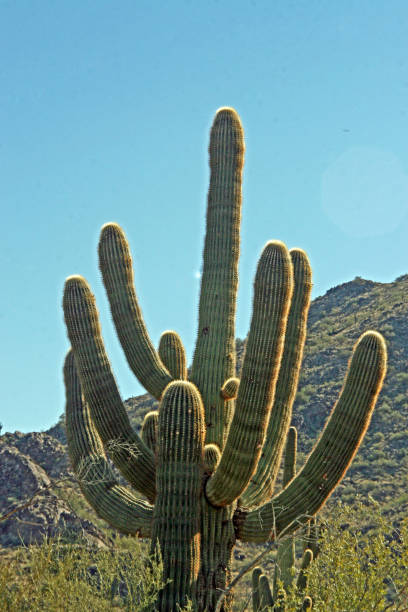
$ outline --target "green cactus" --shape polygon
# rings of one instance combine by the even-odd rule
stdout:
[[[196,348],[187,383],[184,352],[178,335],[168,331],[157,351],[149,338],[134,287],[131,255],[125,235],[115,222],[103,226],[99,246],[100,267],[116,329],[129,365],[146,390],[160,401],[157,429],[146,421],[142,438],[131,428],[104,347],[94,298],[86,281],[80,275],[67,278],[62,305],[72,350],[65,364],[69,452],[84,494],[99,515],[121,531],[152,537],[152,550],[159,542],[164,560],[164,580],[170,580],[157,604],[157,610],[171,612],[190,598],[195,609],[210,612],[227,589],[230,578],[232,549],[237,538],[260,543],[294,531],[320,509],[344,474],[368,426],[385,373],[387,352],[382,337],[374,331],[366,332],[355,345],[344,388],[321,437],[301,471],[279,495],[271,496],[290,422],[304,344],[311,287],[311,269],[305,253],[297,248],[289,251],[282,242],[269,242],[262,252],[255,278],[252,318],[240,380],[235,380],[235,317],[240,243],[241,185],[244,151],[243,129],[235,110],[225,108],[218,110],[210,133],[210,178]],[[149,500],[141,501],[127,489],[119,486],[109,471],[106,452],[133,488]],[[222,600],[222,611],[231,609],[231,593]]]
[[[263,570],[259,567],[255,567],[252,573],[252,598],[253,612],[259,612],[260,608],[260,599],[259,580],[261,575],[263,575]]]
[[[282,582],[285,590],[288,590],[292,585],[294,580],[295,562],[295,536],[291,534],[279,544],[277,552],[274,575],[274,595],[276,592],[278,579]],[[284,459],[284,470],[282,483],[284,488],[290,482],[295,475],[296,469],[297,439],[297,431],[295,427],[289,427]]]
[[[155,455],[157,447],[158,427],[158,423],[159,413],[156,409],[152,411],[148,412],[145,416],[142,424],[141,435],[143,441],[150,449]]]
[[[273,608],[274,612],[285,612],[285,595],[295,589],[298,596],[303,595],[307,589],[307,570],[314,558],[312,545],[317,555],[318,543],[317,544],[318,533],[315,518],[309,521],[304,551],[299,571],[296,579],[296,571],[295,538],[293,534],[284,539],[278,545],[273,574],[273,598],[276,602]],[[296,475],[297,433],[296,428],[292,426],[288,431],[284,459],[282,484],[284,489]],[[259,590],[258,583],[261,569],[256,567],[252,574],[253,594],[253,604],[254,612],[262,611],[261,601],[256,594]],[[303,606],[308,606],[310,597],[306,596],[303,602]],[[268,581],[266,575],[264,580]],[[308,607],[302,609],[309,609]]]

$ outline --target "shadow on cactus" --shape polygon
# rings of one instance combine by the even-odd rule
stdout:
[[[368,330],[355,345],[343,389],[321,436],[303,468],[284,490],[274,497],[273,490],[290,422],[303,350],[312,282],[309,261],[301,249],[288,250],[281,241],[268,242],[262,252],[255,275],[252,317],[240,380],[236,380],[235,353],[235,317],[240,243],[241,187],[244,152],[243,130],[237,113],[228,107],[218,110],[211,129],[209,151],[210,175],[197,339],[188,381],[184,349],[176,332],[166,332],[156,351],[148,335],[134,288],[131,254],[124,233],[115,222],[102,227],[99,246],[100,267],[116,329],[130,367],[149,393],[160,401],[159,413],[148,416],[141,438],[130,426],[103,344],[94,296],[83,276],[70,276],[65,283],[63,306],[72,351],[66,356],[65,373],[67,400],[67,435],[71,460],[75,471],[86,465],[87,478],[80,481],[83,493],[99,515],[122,532],[152,538],[152,551],[158,542],[163,556],[164,579],[169,581],[156,605],[159,611],[174,611],[191,599],[194,609],[212,611],[230,583],[231,555],[235,541],[264,542],[297,529],[319,510],[343,476],[357,450],[367,428],[386,370],[386,349],[382,336]],[[106,452],[133,488],[149,500],[138,499],[130,490],[119,485],[109,472]],[[222,610],[231,609],[231,592],[222,602]]]

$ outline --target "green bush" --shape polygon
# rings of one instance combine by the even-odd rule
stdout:
[[[320,554],[309,570],[309,593],[313,600],[313,612],[358,612],[384,611],[395,612],[407,609],[408,601],[408,522],[403,523],[399,530],[393,528],[382,515],[377,504],[373,502],[368,505],[359,504],[352,506],[338,505],[322,535]]]
[[[0,610],[7,612],[43,611],[52,612],[67,612],[83,610],[92,610],[92,612],[107,612],[111,610],[126,610],[134,612],[152,612],[158,591],[163,587],[161,558],[149,559],[141,543],[136,539],[124,538],[116,541],[114,548],[92,550],[85,540],[67,545],[58,540],[44,541],[43,545],[19,549],[16,553],[2,558],[0,565]]]

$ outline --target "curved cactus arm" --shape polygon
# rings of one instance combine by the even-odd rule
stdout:
[[[242,197],[241,188],[244,153],[244,141],[242,125],[236,112],[229,108],[222,108],[217,112],[211,129],[209,151],[210,174],[204,250],[199,309],[198,333],[191,371],[190,379],[197,387],[201,394],[206,413],[207,435],[206,442],[215,443],[222,449],[230,419],[233,412],[233,402],[225,402],[219,393],[224,381],[235,375],[235,325],[236,297],[238,285],[238,265],[240,246],[240,226]]]
[[[185,350],[179,335],[174,331],[165,331],[161,336],[159,343],[158,353],[162,362],[175,380],[187,380],[187,370]]]
[[[290,484],[271,501],[252,511],[238,510],[235,515],[236,533],[241,540],[257,542],[266,541],[284,532],[289,533],[297,529],[299,525],[305,523],[320,509],[344,475],[357,451],[367,429],[386,371],[386,348],[384,340],[377,332],[370,331],[363,334],[355,346],[343,389],[323,432],[304,466]]]
[[[155,468],[153,454],[132,429],[118,390],[103,343],[95,300],[85,279],[79,276],[73,276],[66,279],[63,301],[64,315],[69,337],[74,354],[83,393],[90,410],[90,415],[104,446],[115,464],[130,483],[151,501],[155,498]]]
[[[99,253],[99,264],[109,301],[114,324],[121,344],[130,367],[145,389],[159,400],[165,387],[171,382],[172,378],[162,363],[149,337],[138,302],[134,286],[132,259],[126,236],[120,226],[114,223],[108,223],[102,227],[98,249]]]
[[[158,411],[154,410],[147,413],[144,418],[142,425],[141,433],[141,437],[143,441],[154,454],[156,454],[157,448],[157,442],[158,420]]]
[[[242,370],[235,411],[224,450],[218,468],[206,484],[206,496],[213,506],[223,506],[233,502],[245,489],[256,468],[261,453],[265,435],[282,353],[286,323],[293,286],[292,264],[288,250],[282,242],[270,242],[265,246],[258,264],[254,285],[253,312]]]
[[[203,476],[204,428],[204,412],[200,395],[193,384],[185,381],[175,381],[166,388],[161,401],[159,413],[157,467],[157,497],[154,510],[152,545],[153,552],[158,542],[163,559],[164,569],[163,581],[170,581],[161,592],[158,608],[160,612],[174,611],[185,606],[188,598],[195,602],[195,587],[200,565],[200,494]]]
[[[286,328],[284,348],[274,399],[265,440],[257,469],[241,499],[240,504],[247,507],[257,507],[271,498],[281,461],[282,453],[292,414],[292,408],[297,389],[300,370],[306,336],[307,319],[312,285],[312,276],[311,267],[305,252],[300,249],[291,249],[290,254],[293,266],[294,282],[294,290]]]
[[[76,369],[72,349],[66,356],[64,367],[64,377],[66,393],[66,425],[68,449],[73,469],[78,479],[79,484],[84,496],[100,517],[106,521],[113,527],[126,534],[137,534],[143,537],[150,537],[152,527],[153,507],[145,501],[137,499],[133,494],[124,487],[118,484],[107,460],[101,440],[93,424],[89,413],[89,409],[83,399],[79,378]]]

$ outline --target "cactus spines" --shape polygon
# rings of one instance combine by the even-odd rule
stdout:
[[[141,435],[143,441],[154,454],[156,454],[157,448],[157,442],[158,420],[159,414],[157,410],[149,411],[145,416],[142,424]]]
[[[182,342],[178,334],[173,331],[166,331],[161,336],[158,351],[160,359],[175,380],[187,380],[187,373],[186,356]]]
[[[365,432],[385,373],[386,351],[381,335],[369,331],[363,335],[355,348],[346,383],[327,426],[303,469],[296,475],[282,492],[271,497],[289,427],[304,343],[311,284],[310,263],[301,249],[288,250],[282,242],[269,242],[263,250],[256,272],[252,317],[240,381],[235,378],[235,317],[240,243],[241,185],[245,141],[240,120],[234,109],[221,108],[215,116],[210,135],[210,178],[199,309],[198,333],[191,369],[186,380],[184,350],[173,331],[168,334],[157,352],[148,335],[135,292],[130,249],[122,229],[114,222],[103,226],[99,246],[100,267],[116,329],[130,367],[147,390],[159,401],[157,442],[147,431],[149,418],[140,437],[130,426],[104,347],[94,298],[84,278],[76,276],[66,280],[63,303],[65,319],[79,380],[67,375],[67,413],[79,415],[68,419],[70,453],[75,470],[85,463],[106,465],[106,451],[131,485],[155,506],[129,497],[111,481],[106,488],[83,486],[88,500],[111,524],[125,531],[129,512],[134,513],[133,531],[152,533],[152,549],[159,543],[164,561],[164,575],[171,581],[164,589],[158,604],[161,611],[174,612],[190,598],[199,612],[213,612],[230,579],[232,550],[236,539],[265,542],[276,535],[288,535],[322,506],[350,464]],[[222,612],[232,609],[230,596],[223,599]],[[84,397],[80,402],[79,384]]]

